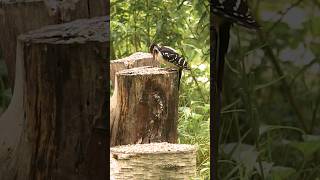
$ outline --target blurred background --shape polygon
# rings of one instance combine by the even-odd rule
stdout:
[[[223,103],[219,141],[219,145],[218,179],[225,180],[235,179],[245,180],[249,179],[268,180],[285,180],[289,179],[306,180],[320,179],[320,75],[320,0],[314,0],[305,1],[299,0],[282,0],[272,1],[250,0],[249,3],[253,12],[259,21],[263,31],[259,33],[249,31],[236,25],[232,27],[231,41],[225,67],[225,84],[223,92]]]
[[[194,76],[197,80],[199,86],[198,87],[188,71],[184,71],[181,82],[179,104],[179,117],[178,128],[179,138],[177,142],[187,144],[194,144],[198,145],[197,165],[198,179],[209,179],[209,165],[210,136],[209,129],[210,107],[210,85],[209,81],[210,73],[209,51],[210,47],[209,24],[209,1],[191,0],[137,0],[128,2],[123,0],[111,0],[111,9],[110,13],[111,25],[111,59],[116,59],[125,57],[139,51],[145,52],[149,52],[149,47],[152,42],[161,43],[166,46],[170,46],[175,49],[183,55],[191,66]]]

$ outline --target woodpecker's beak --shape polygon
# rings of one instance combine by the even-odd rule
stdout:
[[[152,52],[153,56],[154,61],[155,59],[155,57],[158,52],[158,49],[155,47]]]

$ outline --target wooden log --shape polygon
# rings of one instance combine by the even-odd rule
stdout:
[[[106,138],[108,130],[101,131],[101,126],[106,125],[108,120],[105,115],[109,109],[105,106],[109,99],[107,90],[108,68],[108,35],[106,28],[109,22],[107,16],[89,19],[83,19],[64,24],[48,26],[18,37],[19,57],[24,68],[23,112],[24,112],[22,132],[19,145],[15,151],[13,159],[6,164],[6,168],[0,174],[0,179],[11,180],[61,179],[76,180],[106,179],[106,161],[107,157],[105,151],[107,147]]]
[[[143,67],[128,69],[120,71],[116,74],[116,81],[114,94],[111,99],[110,112],[110,122],[111,146],[138,143],[163,142],[169,142],[173,143],[177,142],[177,130],[178,108],[178,87],[176,86],[178,79],[178,71],[154,67],[147,67]]]
[[[111,161],[110,166],[110,173],[111,179],[117,180],[130,179],[139,179],[150,180],[167,179],[174,180],[179,179],[186,180],[194,178],[196,174],[196,147],[193,145],[180,144],[158,143],[153,143],[149,144],[141,144],[120,146],[114,147],[110,149],[110,157]]]
[[[148,66],[159,67],[159,63],[158,61],[154,61],[152,55],[149,53],[139,52],[137,52],[127,57],[121,59],[115,60],[110,61],[110,78],[112,82],[113,87],[114,86],[115,80],[115,76],[116,72],[126,69],[127,69],[144,66]]]
[[[16,56],[17,36],[22,33],[26,32],[30,30],[39,28],[45,25],[58,23],[58,18],[55,16],[50,17],[46,8],[43,2],[38,0],[36,1],[23,2],[19,1],[17,2],[13,1],[6,1],[2,0],[0,3],[0,27],[5,27],[0,29],[0,48],[3,53],[4,59],[6,63],[8,71],[8,77],[11,88],[13,88],[14,80],[15,68]]]
[[[18,35],[32,30],[38,29],[43,26],[48,25],[59,24],[81,18],[87,18],[99,16],[105,16],[109,14],[107,5],[108,1],[104,0],[75,0],[71,1],[51,0],[0,0],[0,49],[2,50],[8,71],[9,84],[13,89],[14,82],[16,54],[17,38]]]

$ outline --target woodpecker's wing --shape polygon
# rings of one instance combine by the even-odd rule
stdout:
[[[165,48],[167,48],[171,50],[176,53],[177,53],[177,51],[171,47],[167,46],[162,46]]]
[[[250,29],[259,29],[260,27],[258,23],[256,21],[252,16],[249,8],[248,7],[246,0],[213,0],[213,13],[219,16],[221,16],[225,18],[230,21],[234,22],[238,24],[246,27]]]
[[[181,68],[185,69],[190,70],[190,67],[189,69],[188,64],[184,57],[182,57],[173,49],[169,47],[163,46],[159,49],[162,56],[165,60]]]

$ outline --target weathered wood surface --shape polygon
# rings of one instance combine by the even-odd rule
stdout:
[[[41,27],[47,25],[59,24],[81,18],[87,18],[99,16],[104,16],[108,15],[108,1],[104,0],[68,0],[64,1],[56,0],[0,0],[0,49],[2,50],[8,71],[9,81],[10,86],[13,88],[15,71],[17,36],[28,31],[40,28]]]
[[[111,179],[118,180],[128,179],[139,180],[157,180],[161,179],[180,180],[188,180],[194,178],[196,174],[196,147],[192,145],[180,144],[158,143],[153,143],[149,144],[139,144],[133,145],[119,146],[111,148],[110,152],[110,157],[111,161],[110,166],[110,171]]]
[[[18,64],[23,73],[19,77],[23,80],[22,93],[23,105],[22,131],[19,143],[13,152],[12,158],[0,167],[0,179],[10,180],[15,179],[19,180],[54,179],[58,180],[63,179],[74,180],[107,179],[105,169],[107,156],[105,151],[107,147],[106,138],[108,130],[101,131],[101,127],[105,126],[108,120],[105,115],[109,112],[105,105],[109,98],[106,92],[108,75],[107,57],[109,56],[108,45],[108,34],[105,30],[109,23],[107,16],[89,19],[83,19],[64,24],[48,26],[18,37]]]
[[[15,153],[16,147],[19,142],[24,117],[23,102],[23,91],[24,69],[22,59],[23,55],[21,54],[22,52],[21,46],[18,46],[17,61],[16,65],[15,80],[15,86],[13,95],[10,103],[6,111],[1,115],[0,122],[0,179],[4,179],[2,175],[8,171],[7,166],[11,163]]]
[[[135,67],[148,66],[159,67],[159,65],[158,61],[154,61],[152,55],[149,53],[139,52],[137,52],[127,57],[121,59],[115,60],[110,61],[110,80],[112,81],[112,85],[114,86],[115,80],[115,74],[119,71],[126,69],[135,68]]]
[[[114,93],[111,99],[110,110],[110,124],[111,146],[138,143],[161,142],[168,142],[175,143],[177,139],[178,99],[178,87],[176,86],[178,79],[178,72],[167,69],[155,67],[145,67],[134,68],[123,70],[116,73],[116,80]]]

